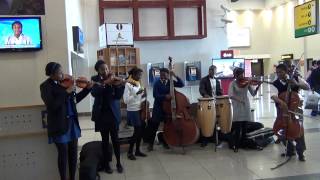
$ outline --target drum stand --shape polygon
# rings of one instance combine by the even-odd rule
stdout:
[[[220,126],[219,128],[218,124],[216,124],[215,129],[215,136],[216,134],[215,139],[216,137],[215,141],[216,139],[215,144],[215,151],[216,153],[217,149],[219,142],[219,140],[218,133],[219,135],[218,131],[220,130]]]

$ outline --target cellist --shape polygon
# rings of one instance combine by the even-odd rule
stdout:
[[[285,63],[287,64],[281,64],[276,67],[276,70],[277,78],[273,83],[273,84],[276,88],[278,91],[278,95],[274,95],[270,98],[273,99],[276,104],[277,108],[277,112],[279,113],[279,109],[287,109],[288,107],[286,102],[282,100],[278,97],[282,92],[286,92],[288,87],[289,83],[291,83],[291,88],[293,92],[297,92],[298,93],[300,89],[306,90],[310,90],[309,86],[306,81],[301,78],[297,76],[294,76],[292,80],[289,79],[289,75],[288,73],[293,70],[292,69],[293,67],[290,62]],[[296,150],[300,161],[305,161],[304,152],[306,148],[304,137],[303,134],[302,136],[298,138],[293,140],[289,140],[287,146],[287,150],[286,154],[282,154],[282,156],[286,156],[290,157],[295,155],[293,141],[297,142],[296,143]]]

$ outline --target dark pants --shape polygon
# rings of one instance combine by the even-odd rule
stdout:
[[[105,130],[100,131],[102,139],[102,144],[104,156],[105,163],[109,163],[108,158],[109,154],[111,154],[109,147],[108,149],[109,141],[109,134],[111,137],[113,147],[117,162],[117,164],[120,164],[120,146],[118,136],[118,131],[116,125],[114,124],[115,125],[111,125],[104,129]]]
[[[134,126],[134,131],[133,135],[130,140],[129,143],[130,143],[129,152],[128,152],[129,154],[133,153],[134,144],[136,144],[136,152],[140,152],[140,146],[143,134],[144,126],[145,126],[143,122],[143,125],[139,126]]]
[[[149,122],[148,120],[147,130],[147,134],[146,139],[148,144],[149,143],[151,145],[155,144],[154,143],[155,138],[157,130],[158,130],[160,123],[160,121],[153,121],[152,118]]]
[[[303,136],[294,140],[296,142],[296,146],[295,147],[292,140],[290,140],[288,141],[287,148],[287,155],[291,156],[295,154],[294,152],[294,148],[295,148],[298,155],[298,156],[302,156],[304,152],[306,149],[306,147],[304,135]]]
[[[234,147],[235,148],[237,149],[240,148],[241,145],[245,139],[247,131],[247,121],[241,121],[239,122],[233,122],[232,125],[232,133],[231,140]]]
[[[67,161],[69,165],[69,170],[70,180],[75,180],[75,176],[77,164],[77,151],[78,141],[77,139],[68,143],[55,143],[56,146],[58,151],[58,167],[60,175],[61,180],[67,180]]]

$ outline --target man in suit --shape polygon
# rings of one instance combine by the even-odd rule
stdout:
[[[165,68],[161,68],[160,71],[160,79],[156,81],[153,87],[153,91],[154,103],[153,107],[152,118],[149,120],[147,128],[147,133],[148,137],[146,137],[147,140],[149,145],[148,146],[148,151],[152,151],[155,137],[160,124],[160,122],[164,120],[164,115],[165,113],[163,112],[162,105],[163,101],[171,99],[170,90],[169,74],[171,73],[174,78],[175,76],[176,80],[175,82],[174,80],[174,87],[184,87],[184,85],[183,81],[179,77],[175,75],[175,73]],[[164,142],[164,144],[163,142],[164,148],[169,149],[168,145]]]
[[[203,98],[208,98],[222,95],[222,91],[220,81],[214,77],[216,73],[216,66],[213,65],[209,67],[209,74],[205,77],[201,79],[199,89],[201,96],[205,97]],[[202,140],[201,147],[203,147],[207,146],[208,140],[209,139],[205,137],[201,137]]]

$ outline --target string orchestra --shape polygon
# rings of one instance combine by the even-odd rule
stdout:
[[[161,129],[163,138],[161,142],[165,149],[173,149],[182,148],[184,154],[185,149],[189,146],[199,142],[204,149],[211,142],[215,143],[215,148],[221,144],[220,140],[226,140],[230,148],[236,153],[242,148],[247,148],[247,134],[253,131],[248,126],[255,123],[251,115],[250,103],[248,94],[256,96],[262,83],[272,84],[279,93],[270,97],[276,104],[277,114],[272,130],[279,140],[287,148],[283,156],[291,158],[297,154],[300,161],[305,161],[304,153],[305,149],[304,130],[302,122],[297,119],[295,114],[301,105],[301,100],[298,94],[300,89],[309,90],[309,86],[296,72],[296,68],[289,63],[278,65],[276,69],[277,80],[270,82],[245,77],[243,68],[235,68],[233,72],[234,78],[230,84],[227,94],[223,95],[222,85],[219,79],[215,76],[217,67],[213,65],[209,67],[208,75],[201,79],[199,87],[200,96],[198,100],[196,114],[191,115],[189,98],[175,88],[183,88],[185,85],[181,78],[176,75],[173,68],[173,59],[169,57],[169,68],[160,68],[160,78],[153,84],[153,92],[147,92],[147,88],[143,86],[141,79],[144,71],[138,67],[134,67],[128,72],[129,76],[125,79],[120,78],[110,71],[106,63],[100,60],[95,65],[96,75],[89,80],[84,77],[73,77],[63,73],[61,65],[54,62],[48,63],[46,69],[47,80],[40,85],[41,96],[47,108],[48,114],[48,129],[49,143],[54,143],[58,151],[58,166],[61,179],[65,180],[67,176],[67,170],[66,166],[68,161],[70,179],[75,179],[75,169],[77,162],[77,142],[81,134],[77,113],[76,104],[90,93],[94,99],[91,118],[95,126],[95,131],[100,133],[102,141],[103,161],[103,168],[106,173],[113,173],[109,157],[112,151],[109,147],[111,138],[112,146],[116,160],[116,168],[119,173],[123,172],[124,168],[121,161],[119,139],[118,135],[121,118],[120,110],[122,101],[126,106],[127,124],[133,127],[133,134],[128,143],[127,159],[134,161],[149,155],[141,149],[142,141],[147,144],[147,152],[154,151],[154,142],[161,124],[164,124]],[[150,112],[150,104],[148,99],[154,98],[152,112]],[[262,146],[254,144],[254,149],[263,150]],[[75,87],[83,89],[76,94]]]

